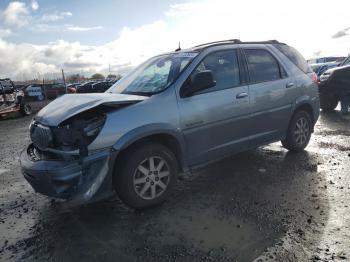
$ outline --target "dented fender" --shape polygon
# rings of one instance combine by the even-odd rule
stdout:
[[[128,132],[119,138],[113,146],[113,150],[120,151],[126,148],[135,142],[142,139],[155,135],[168,135],[177,141],[177,145],[180,150],[180,154],[179,159],[181,162],[182,168],[186,170],[187,166],[187,162],[185,157],[186,148],[184,138],[181,129],[175,127],[169,124],[165,123],[160,123],[156,124],[150,124],[139,127]]]

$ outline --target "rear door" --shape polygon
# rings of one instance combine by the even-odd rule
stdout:
[[[292,110],[292,106],[296,99],[297,95],[297,90],[294,78],[288,74],[283,66],[270,50],[261,45],[243,49],[245,54],[249,75],[249,81],[251,113],[252,120],[251,133],[251,142],[253,146],[269,143],[277,140],[284,136],[287,130]]]
[[[181,123],[181,128],[186,140],[188,160],[190,165],[198,164],[219,158],[236,151],[239,151],[249,145],[249,135],[247,135],[247,128],[249,125],[249,90],[248,85],[242,83],[236,49],[227,49],[225,50],[213,51],[203,58],[192,72],[188,80],[195,74],[203,70],[210,70],[216,82],[216,86],[201,92],[196,93],[189,97],[179,97],[179,107]],[[186,83],[180,89],[186,88]]]

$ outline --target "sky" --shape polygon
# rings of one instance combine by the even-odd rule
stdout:
[[[164,52],[175,50],[180,42],[182,49],[210,41],[239,38],[243,41],[276,39],[295,47],[307,58],[332,55],[347,56],[350,52],[350,0],[306,0],[156,0],[103,0],[20,0],[16,1],[0,0],[0,78],[9,77],[15,80],[22,80],[34,78],[53,78],[58,76],[62,68],[69,74],[77,73],[89,76],[97,72],[108,74],[109,70],[116,74],[122,74],[151,56]]]

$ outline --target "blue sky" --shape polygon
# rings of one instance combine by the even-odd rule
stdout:
[[[54,78],[59,75],[62,67],[68,74],[79,73],[89,76],[96,72],[107,74],[110,66],[113,73],[123,74],[149,57],[164,52],[175,49],[180,41],[182,47],[188,47],[205,42],[218,40],[239,38],[243,40],[261,40],[276,39],[294,46],[307,58],[318,56],[338,55],[347,56],[350,52],[350,0],[344,0],[280,0],[131,0],[0,0],[0,78],[5,77],[21,80],[36,77]]]
[[[68,41],[80,41],[81,43],[95,45],[105,43],[111,41],[116,38],[123,27],[127,26],[131,28],[150,23],[164,17],[164,13],[170,5],[180,2],[175,0],[155,0],[149,1],[139,0],[135,1],[125,0],[105,0],[101,1],[91,0],[71,0],[53,1],[43,0],[34,1],[29,0],[25,1],[19,1],[24,3],[29,7],[31,19],[29,22],[30,26],[20,26],[22,27],[11,26],[13,33],[7,39],[16,43],[25,42],[36,44],[43,44],[60,39]],[[0,9],[5,10],[9,3],[14,2],[9,0],[1,0],[0,5]],[[29,6],[36,3],[39,7],[35,10]]]

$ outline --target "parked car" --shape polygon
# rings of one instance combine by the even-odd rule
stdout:
[[[45,91],[48,99],[55,99],[60,96],[62,95],[66,92],[64,84],[46,84],[45,86],[44,84]]]
[[[97,82],[93,81],[89,81],[89,82],[84,83],[80,85],[77,85],[76,88],[76,93],[93,93],[92,90],[93,92],[92,86]]]
[[[25,94],[28,99],[28,100],[33,101],[41,101],[45,99],[45,94],[44,92],[41,84],[34,84],[28,86],[23,89]]]
[[[102,82],[98,82],[91,85],[90,93],[102,93],[109,89],[113,84],[113,83],[105,81],[100,81]]]
[[[22,152],[20,160],[24,176],[37,192],[53,197],[66,199],[73,203],[82,203],[96,201],[112,195],[115,189],[121,199],[128,205],[135,208],[146,208],[163,202],[175,186],[179,172],[186,175],[192,170],[235,153],[278,141],[288,150],[300,152],[307,146],[319,115],[319,96],[314,74],[303,57],[293,48],[277,41],[255,42],[242,42],[238,40],[228,40],[200,45],[186,50],[179,50],[151,58],[139,66],[104,93],[65,95],[50,103],[36,115],[30,126],[31,144]]]
[[[7,79],[0,79],[0,116],[2,117],[14,112],[19,112],[23,115],[29,115],[33,112],[32,111],[30,104],[26,103],[26,102],[23,91],[16,89],[15,85],[14,84],[10,79],[6,78]]]
[[[308,63],[311,64],[325,63],[332,62],[337,62],[339,63],[343,61],[346,57],[340,56],[332,56],[328,57],[320,57],[307,60]]]
[[[311,67],[314,72],[316,73],[318,77],[322,75],[325,71],[331,68],[333,68],[339,66],[340,63],[338,62],[328,62],[326,63],[310,64]]]
[[[95,81],[91,81],[93,82],[88,82],[81,85],[77,86],[77,93],[102,93],[109,89],[116,81],[101,81],[97,82]]]
[[[344,60],[339,66],[331,69],[326,70],[320,77],[319,92],[320,90],[320,102],[322,110],[327,111],[333,111],[339,103],[341,96],[346,95],[347,91],[350,95],[350,56]]]
[[[73,84],[67,84],[67,93],[76,93],[76,84],[72,83]]]

